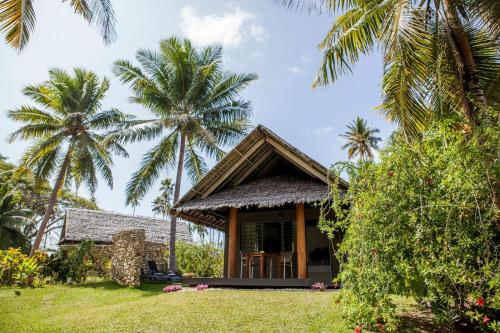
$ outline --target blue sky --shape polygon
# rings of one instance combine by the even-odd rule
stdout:
[[[17,162],[28,143],[22,142],[7,144],[5,137],[18,126],[5,117],[8,110],[30,102],[21,93],[21,89],[28,84],[39,83],[46,80],[48,68],[57,67],[69,70],[73,67],[84,67],[111,79],[111,86],[104,103],[104,108],[113,107],[140,117],[150,115],[142,107],[128,103],[129,89],[112,76],[111,67],[116,59],[134,60],[135,51],[142,48],[157,49],[159,40],[175,35],[188,37],[196,44],[201,46],[212,43],[223,44],[225,70],[257,73],[260,78],[242,94],[253,104],[253,124],[263,124],[316,160],[327,166],[337,161],[346,159],[346,152],[340,149],[343,143],[339,136],[349,122],[357,116],[367,119],[369,124],[380,129],[382,138],[387,138],[394,127],[373,109],[380,103],[380,81],[383,62],[378,54],[362,59],[355,69],[354,74],[345,76],[329,87],[313,89],[311,85],[321,59],[317,46],[334,18],[291,11],[277,5],[272,0],[210,1],[177,1],[149,0],[145,1],[115,0],[113,4],[116,13],[118,40],[110,46],[104,46],[98,33],[78,16],[73,15],[70,7],[57,1],[36,1],[37,25],[28,47],[20,54],[0,42],[0,90],[2,94],[0,101],[0,153]],[[127,146],[130,154],[129,159],[115,158],[113,190],[101,182],[96,194],[97,202],[103,209],[131,214],[133,208],[125,206],[124,190],[131,173],[137,169],[143,153],[152,146],[154,142],[143,142]],[[136,211],[138,215],[151,215],[151,202],[157,194],[157,186],[148,193]],[[183,192],[190,187],[189,180],[183,179]]]

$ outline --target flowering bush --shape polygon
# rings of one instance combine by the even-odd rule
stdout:
[[[163,287],[163,292],[167,293],[179,291],[183,289],[181,285],[177,284],[172,284],[174,285],[169,285],[164,288]]]
[[[198,284],[195,288],[196,290],[201,291],[207,289],[208,289],[208,285],[206,284]]]
[[[380,161],[376,163],[338,164],[334,172],[348,172],[350,185],[347,193],[341,193],[335,183],[331,188],[330,200],[324,202],[319,227],[331,237],[343,232],[343,240],[336,255],[341,263],[342,305],[340,309],[353,324],[372,329],[378,323],[383,323],[387,332],[399,331],[392,294],[411,296],[430,307],[439,323],[452,330],[455,325],[466,325],[477,331],[495,331],[500,322],[500,274],[498,207],[498,163],[500,135],[497,120],[485,119],[473,133],[465,134],[456,130],[457,122],[448,120],[437,123],[422,134],[422,139],[409,143],[400,135],[394,134],[389,143],[380,153]],[[336,220],[328,220],[325,216],[334,212]]]
[[[325,284],[322,282],[318,282],[320,281],[316,282],[310,287],[314,290],[319,291],[324,291],[326,288]]]

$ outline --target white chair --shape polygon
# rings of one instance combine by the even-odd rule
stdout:
[[[281,264],[283,267],[283,279],[286,279],[286,268],[289,267],[290,269],[290,274],[292,279],[293,277],[293,252],[281,252],[281,257],[282,259]]]
[[[247,254],[242,251],[240,251],[240,278],[244,277],[243,276],[243,267],[247,268],[248,270],[248,264],[247,260],[248,260]]]

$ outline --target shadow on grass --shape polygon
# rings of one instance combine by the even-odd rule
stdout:
[[[398,316],[401,321],[400,332],[419,333],[444,333],[443,329],[438,327],[432,320],[432,314],[430,311],[418,309],[417,307],[412,307],[412,309]]]
[[[90,288],[100,290],[114,291],[121,290],[130,290],[135,291],[142,292],[142,296],[152,296],[160,294],[166,283],[142,283],[140,287],[136,288],[122,286],[112,281],[108,280],[97,280],[95,281],[89,281],[81,284],[73,285],[68,286],[71,288]]]

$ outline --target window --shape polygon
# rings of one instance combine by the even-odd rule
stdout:
[[[257,252],[262,251],[270,253],[277,253],[283,251],[295,251],[295,221],[260,221],[258,222],[244,222],[241,226],[241,242],[240,247],[243,252]]]

